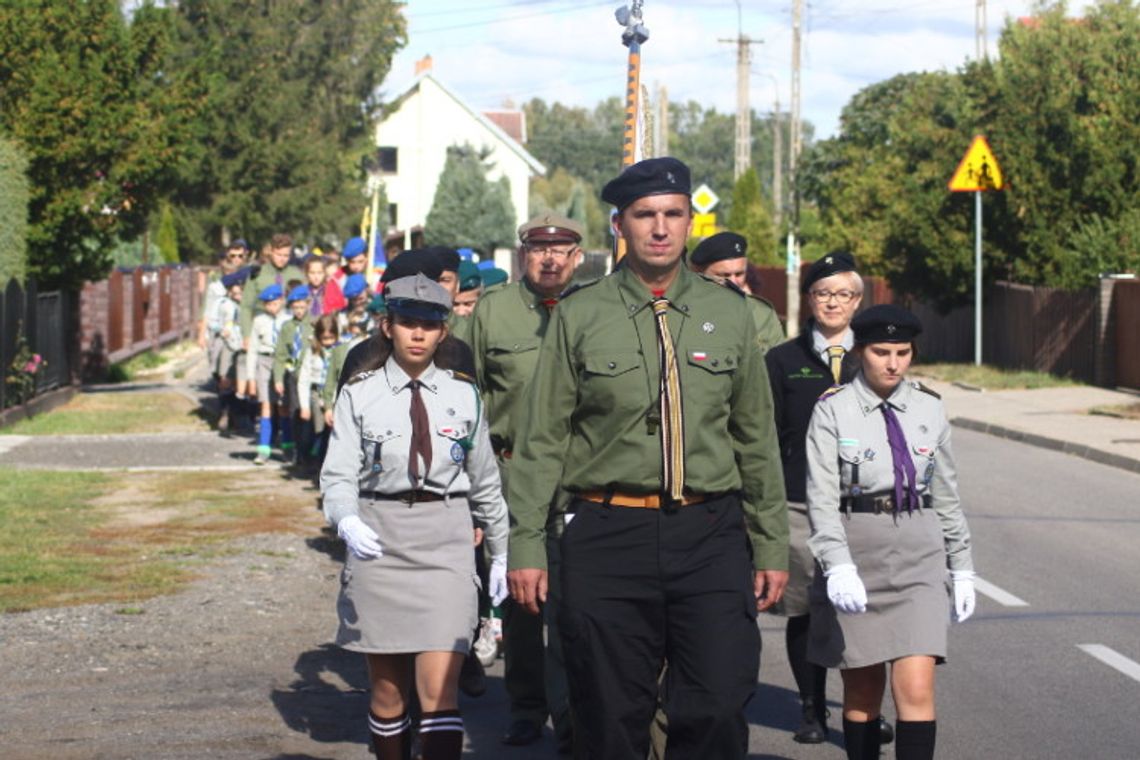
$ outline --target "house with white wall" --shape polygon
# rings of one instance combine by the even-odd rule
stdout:
[[[388,219],[391,226],[403,233],[403,247],[411,247],[414,229],[423,227],[430,210],[449,147],[467,144],[488,152],[488,181],[508,178],[517,227],[528,219],[530,178],[545,175],[545,167],[495,122],[503,122],[497,113],[492,118],[472,108],[426,70],[394,99],[394,106],[376,127],[375,134],[380,169],[388,203]],[[509,271],[513,269],[508,252],[498,265]]]

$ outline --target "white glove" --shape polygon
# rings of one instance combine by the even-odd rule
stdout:
[[[971,617],[975,610],[976,602],[976,596],[974,578],[976,574],[972,571],[951,571],[951,577],[953,584],[954,614],[954,622],[962,623]]]
[[[827,580],[827,594],[834,607],[841,612],[848,614],[856,614],[865,612],[866,608],[867,598],[865,587],[858,575],[856,567],[852,564],[842,564],[832,568],[825,573]]]
[[[356,515],[350,515],[340,520],[337,527],[337,534],[344,540],[349,551],[359,559],[364,560],[374,559],[383,556],[382,548],[378,540],[378,535]]]
[[[496,556],[492,557],[488,577],[489,593],[492,605],[497,607],[509,596],[507,581],[507,557],[504,553]]]

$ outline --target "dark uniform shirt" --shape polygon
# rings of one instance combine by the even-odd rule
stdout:
[[[822,394],[834,384],[830,369],[813,347],[812,329],[809,324],[797,338],[785,342],[769,350],[765,356],[771,388],[788,502],[806,502],[806,434],[815,404]],[[859,368],[854,352],[848,351],[844,357],[841,372],[841,383],[849,383]]]

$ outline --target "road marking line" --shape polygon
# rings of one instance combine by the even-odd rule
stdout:
[[[1140,664],[1122,655],[1109,647],[1098,644],[1081,644],[1078,648],[1097,659],[1136,681],[1140,682]]]
[[[975,587],[977,591],[1004,606],[1009,607],[1022,607],[1029,606],[1029,603],[1018,597],[998,587],[979,577],[975,577]]]

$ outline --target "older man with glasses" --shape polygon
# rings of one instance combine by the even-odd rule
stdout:
[[[858,367],[852,351],[855,340],[849,324],[861,304],[864,286],[851,253],[833,251],[813,263],[801,284],[810,306],[811,319],[799,336],[770,350],[765,356],[772,390],[787,495],[790,536],[790,577],[780,609],[787,617],[786,640],[788,656],[802,703],[802,720],[793,738],[800,743],[815,744],[827,741],[826,669],[806,661],[810,622],[808,594],[816,565],[806,545],[810,532],[806,509],[806,432],[817,400],[829,387],[850,381]],[[889,724],[881,723],[884,744],[893,737]]]

